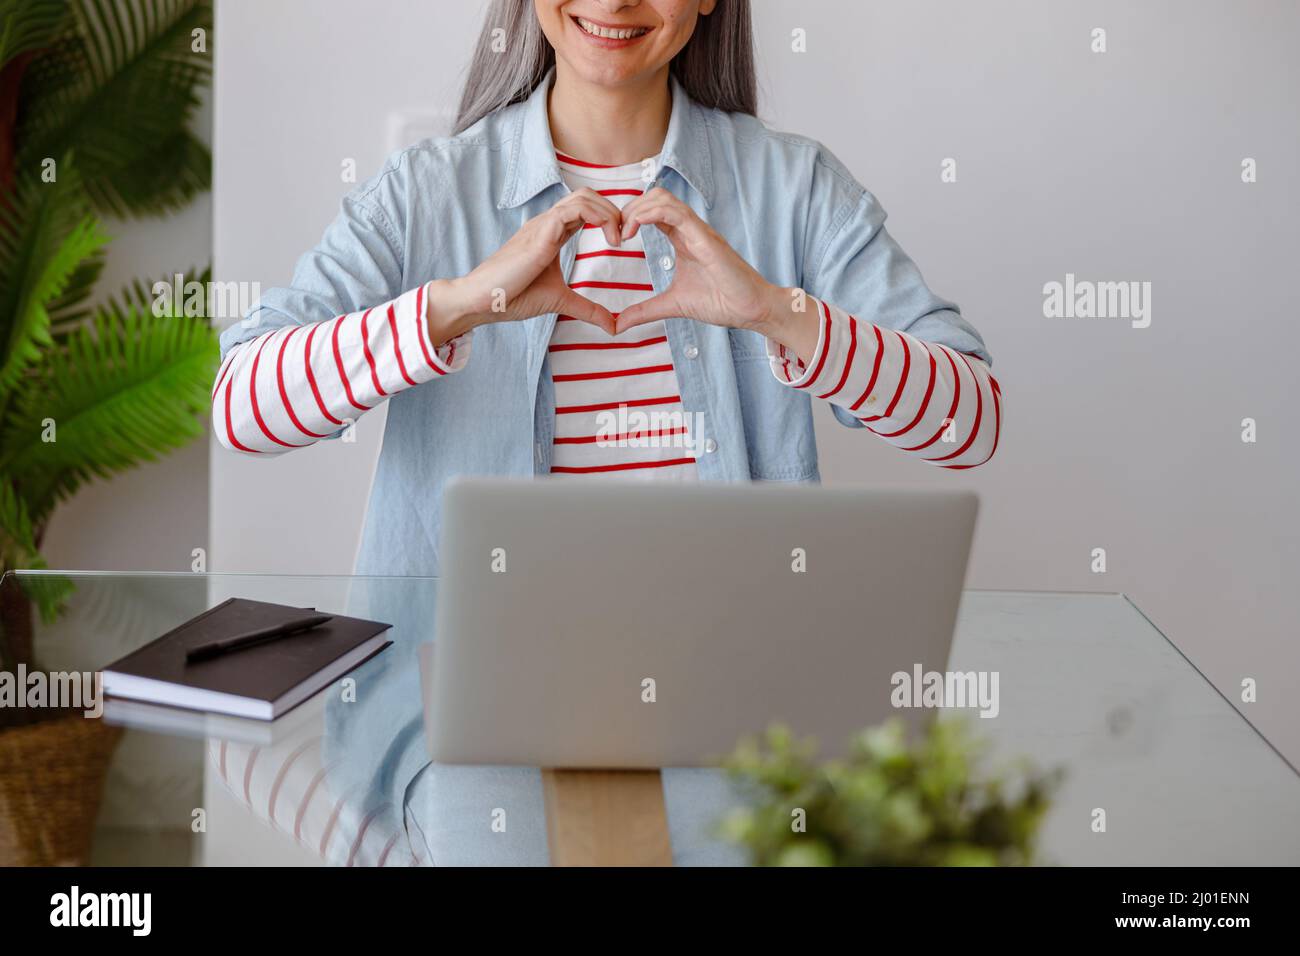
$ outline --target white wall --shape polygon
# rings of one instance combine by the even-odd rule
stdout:
[[[766,119],[825,141],[884,203],[893,231],[939,293],[955,299],[988,339],[1006,399],[1006,426],[996,462],[972,473],[936,472],[819,416],[823,471],[828,482],[975,488],[984,502],[970,582],[974,587],[1125,591],[1234,701],[1243,676],[1259,680],[1260,701],[1245,710],[1281,749],[1300,760],[1300,703],[1285,699],[1300,667],[1294,632],[1300,525],[1293,493],[1300,464],[1283,401],[1293,370],[1298,325],[1282,290],[1300,251],[1295,224],[1300,123],[1290,97],[1299,86],[1300,8],[1286,0],[1102,2],[883,0],[873,3],[764,0],[755,4]],[[289,279],[295,257],[314,243],[350,185],[339,180],[340,163],[352,156],[364,178],[381,164],[390,109],[451,107],[477,25],[479,5],[370,0],[363,8],[339,0],[269,4],[224,0],[218,5],[215,246],[219,278],[278,283]],[[357,445],[330,443],[270,463],[215,453],[212,468],[212,562],[219,569],[346,572],[351,564],[382,422],[363,418]],[[1152,281],[1153,322],[1146,330],[1121,321],[1044,319],[1041,288],[1069,272],[1086,279]],[[1240,183],[1240,161],[1249,155],[1259,162],[1259,183]],[[958,160],[958,182],[941,183],[939,165],[946,156]],[[1108,31],[1109,53],[1089,52],[1093,27]],[[1259,421],[1259,443],[1240,442],[1244,417]],[[1109,572],[1091,573],[1091,551],[1107,550]],[[790,31],[807,30],[807,53],[791,52]]]
[[[208,547],[209,443],[200,439],[173,453],[108,480],[89,483],[55,511],[42,546],[50,568],[93,570],[189,571],[193,549]],[[117,297],[122,288],[138,279],[156,281],[178,272],[200,271],[212,261],[212,194],[200,195],[184,209],[163,217],[125,221],[107,220],[104,225],[112,239],[94,301]],[[196,136],[211,145],[213,117],[209,91],[191,124]]]
[[[337,0],[290,0],[273,4],[241,0],[222,0],[216,7],[216,78],[214,230],[216,278],[224,281],[259,282],[264,289],[290,281],[297,256],[313,246],[338,211],[339,200],[356,185],[343,179],[343,163],[354,160],[357,182],[372,177],[388,154],[390,117],[395,111],[442,109],[456,98],[470,43],[481,17],[480,4],[382,0],[360,4]],[[356,427],[357,443],[329,442],[271,461],[242,458],[214,447],[211,505],[212,569],[307,573],[345,573],[351,570],[384,420],[382,408],[361,418]]]

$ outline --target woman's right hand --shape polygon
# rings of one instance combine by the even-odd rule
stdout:
[[[609,311],[567,287],[558,258],[562,246],[586,223],[601,227],[610,246],[619,246],[622,222],[619,207],[590,188],[582,188],[569,194],[546,211],[527,221],[500,249],[463,278],[431,282],[428,297],[428,317],[431,342],[439,346],[483,323],[517,321],[552,312],[570,315],[615,335],[615,319]]]

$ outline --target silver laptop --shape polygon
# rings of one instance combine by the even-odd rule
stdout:
[[[892,707],[893,674],[945,669],[978,506],[972,493],[830,489],[804,485],[664,484],[602,481],[477,479],[453,482],[446,490],[434,643],[426,669],[426,728],[431,760],[447,763],[506,764],[580,768],[714,766],[740,740],[779,722],[820,742],[822,755],[842,755],[853,732],[894,715],[918,724],[933,713]]]

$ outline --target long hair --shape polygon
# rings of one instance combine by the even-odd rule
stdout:
[[[538,21],[531,0],[492,0],[470,64],[455,123],[455,133],[462,132],[480,119],[508,105],[528,98],[555,63],[555,54]],[[694,33],[669,67],[691,98],[705,107],[757,115],[757,90],[749,0],[719,0],[712,14],[698,17]]]

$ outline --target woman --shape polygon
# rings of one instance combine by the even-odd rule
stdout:
[[[225,446],[255,455],[276,454],[345,432],[360,414],[389,399],[386,430],[357,564],[358,574],[435,574],[441,487],[454,474],[621,476],[660,480],[817,480],[811,404],[827,402],[838,419],[944,468],[969,468],[988,460],[997,445],[1001,399],[982,340],[953,304],[936,296],[885,229],[882,207],[823,146],[811,139],[770,131],[758,121],[748,0],[494,0],[475,54],[454,137],[423,142],[394,155],[378,175],[349,195],[318,246],[299,261],[291,287],[269,291],[243,322],[222,335],[224,360],[214,390],[214,430]]]

